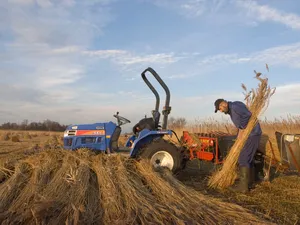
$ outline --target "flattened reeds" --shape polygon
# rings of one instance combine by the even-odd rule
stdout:
[[[258,122],[258,118],[268,106],[270,98],[274,93],[276,89],[271,89],[268,85],[268,78],[262,79],[261,77],[260,79],[261,73],[256,73],[256,78],[260,82],[256,90],[252,89],[252,90],[245,94],[246,105],[252,114],[249,121],[247,126],[244,130],[241,136],[239,136],[237,140],[229,152],[221,169],[213,174],[210,178],[208,183],[209,187],[218,188],[222,189],[227,187],[233,184],[237,176],[236,167],[239,155],[245,144],[251,132],[257,123]],[[243,86],[243,90],[247,90],[245,86]]]
[[[145,224],[261,224],[262,220],[253,215],[247,210],[239,206],[208,197],[185,186],[175,179],[169,171],[164,170],[155,172],[148,162],[142,161],[138,162],[121,155],[114,155],[96,154],[85,150],[75,152],[63,150],[50,150],[39,152],[22,159],[15,167],[16,169],[13,175],[3,182],[0,187],[0,220],[7,224]],[[264,225],[269,223],[263,220]]]
[[[248,211],[238,205],[227,203],[221,201],[201,194],[192,189],[188,188],[176,179],[173,176],[168,170],[163,170],[158,173],[148,172],[152,170],[149,163],[144,162],[136,165],[137,170],[145,179],[146,184],[148,185],[152,193],[160,204],[165,207],[165,211],[162,215],[167,216],[163,219],[169,218],[169,220],[163,222],[163,224],[235,224],[233,223],[242,224],[261,224],[260,219],[253,215]],[[265,222],[267,225],[272,223]],[[244,221],[246,217],[248,221]]]
[[[11,205],[16,198],[22,193],[23,189],[26,185],[31,175],[31,171],[30,166],[26,163],[22,162],[17,165],[15,169],[15,173],[5,182],[0,184],[0,197],[1,201],[0,202],[0,213],[2,213],[6,211]]]

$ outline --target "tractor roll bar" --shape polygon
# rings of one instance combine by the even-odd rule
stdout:
[[[156,111],[158,112],[159,111],[160,99],[158,92],[156,90],[146,77],[145,73],[147,72],[149,68],[147,69],[142,73],[142,77],[144,81],[154,94],[156,98],[155,112]],[[155,76],[154,73],[153,75]]]
[[[169,114],[171,110],[170,103],[170,92],[168,87],[167,86],[157,73],[150,67],[149,67],[141,73],[142,77],[145,82],[154,94],[156,98],[156,102],[155,111],[157,111],[158,113],[159,107],[160,99],[157,91],[156,90],[146,77],[146,72],[150,72],[164,89],[166,93],[166,96],[165,105],[162,112],[164,116],[163,119],[162,129],[166,129],[167,125],[168,115]]]

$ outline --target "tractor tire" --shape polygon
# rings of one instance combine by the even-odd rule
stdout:
[[[173,173],[175,173],[182,169],[183,161],[183,156],[178,148],[173,144],[162,139],[157,140],[150,143],[144,148],[143,149],[139,155],[139,158],[144,159],[150,160],[150,163],[153,165],[154,169],[160,168],[162,167],[167,168]]]

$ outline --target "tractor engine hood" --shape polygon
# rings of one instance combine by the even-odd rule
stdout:
[[[111,122],[103,123],[85,124],[77,124],[71,125],[67,127],[64,133],[64,137],[69,136],[76,136],[87,135],[91,136],[95,135],[99,136],[100,135],[105,135],[106,132],[105,131],[106,129],[111,128],[116,126],[113,122],[109,121]]]

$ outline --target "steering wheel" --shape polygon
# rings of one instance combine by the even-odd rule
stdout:
[[[113,116],[116,118],[117,118],[119,126],[120,125],[122,125],[127,123],[131,123],[131,121],[121,116],[119,116],[119,112],[118,112]]]

